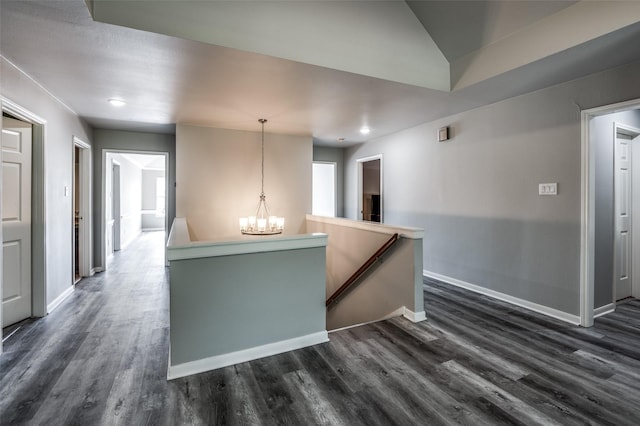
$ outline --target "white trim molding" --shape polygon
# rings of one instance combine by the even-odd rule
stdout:
[[[35,114],[9,99],[4,96],[0,97],[0,101],[2,105],[2,110],[10,114],[19,119],[30,123],[34,123],[43,125],[47,123],[45,119]]]
[[[277,342],[238,351],[197,360],[176,365],[169,365],[166,379],[170,380],[217,369],[240,363],[270,356],[314,345],[328,342],[329,339],[327,331],[323,331],[315,333]]]
[[[59,306],[63,302],[74,292],[75,288],[75,286],[69,286],[68,288],[53,301],[47,305],[47,314],[49,314]]]
[[[345,330],[363,326],[383,321],[401,316],[410,321],[415,323],[420,322],[426,319],[426,315],[424,311],[418,312],[414,312],[403,306],[395,310],[381,318],[370,321],[365,322],[351,325],[343,327],[336,329],[329,330],[329,333],[331,333]]]
[[[575,325],[580,325],[580,317],[569,313],[522,299],[503,293],[463,281],[443,275],[425,270],[422,271],[425,277],[434,279],[462,288],[519,306],[544,315]]]
[[[614,312],[615,312],[616,305],[615,303],[612,303],[605,305],[598,308],[594,309],[593,316],[595,318]]]
[[[412,311],[405,307],[404,314],[403,312],[403,317],[414,323],[420,322],[426,320],[426,315],[425,311],[415,312]]]

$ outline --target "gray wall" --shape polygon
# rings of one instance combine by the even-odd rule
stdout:
[[[326,331],[325,308],[325,247],[302,249],[171,261],[170,274],[170,318],[171,366]]]
[[[168,208],[168,224],[172,223],[175,216],[175,173],[176,167],[175,156],[175,135],[111,130],[103,129],[95,129],[93,133],[94,143],[93,148],[93,198],[94,224],[93,228],[94,242],[94,262],[96,267],[103,267],[100,254],[103,241],[101,230],[101,213],[103,209],[102,176],[103,163],[102,154],[104,150],[114,150],[148,152],[169,152],[169,166],[167,182],[169,191]]]
[[[575,315],[579,315],[581,120],[580,110],[640,98],[640,62],[625,66],[425,124],[348,149],[345,154],[345,213],[348,218],[357,218],[357,159],[377,154],[383,154],[385,223],[425,228],[424,251],[424,269]],[[538,183],[558,182],[559,195],[542,197],[538,195]],[[446,125],[452,126],[452,139],[444,143],[436,142],[436,129]]]
[[[594,307],[597,308],[614,302],[613,287],[614,261],[614,154],[614,123],[625,124],[633,127],[640,128],[640,111],[636,110],[600,116],[593,119],[591,123],[590,133],[595,151],[595,265],[594,288]]]
[[[87,143],[92,144],[92,135],[90,127],[71,110],[54,98],[24,74],[2,58],[0,58],[0,94],[47,121],[44,127],[44,160],[45,182],[44,192],[45,206],[44,221],[40,218],[33,223],[34,227],[45,227],[45,261],[46,297],[45,304],[49,304],[73,285],[72,269],[73,199],[71,192],[74,167],[73,160],[73,135]],[[33,251],[40,251],[42,244],[34,241]],[[65,186],[69,191],[69,195],[65,196]]]
[[[336,212],[337,217],[344,217],[344,158],[345,148],[338,148],[318,146],[313,146],[313,161],[326,162],[332,162],[336,163],[337,175],[336,179],[337,191],[337,197]]]

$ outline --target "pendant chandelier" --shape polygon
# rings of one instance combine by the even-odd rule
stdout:
[[[246,217],[240,217],[239,222],[241,233],[251,235],[272,235],[282,233],[284,228],[284,217],[271,216],[266,203],[266,196],[264,192],[264,124],[268,121],[265,119],[258,119],[262,126],[262,150],[261,155],[262,161],[261,165],[262,171],[262,183],[259,203],[254,215]]]

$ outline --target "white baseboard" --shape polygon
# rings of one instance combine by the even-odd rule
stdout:
[[[104,267],[95,267],[90,270],[90,276],[92,276],[96,274],[97,273],[104,272]]]
[[[426,315],[425,311],[415,312],[414,312],[410,310],[405,307],[405,312],[404,310],[403,316],[414,323],[420,322],[426,320]]]
[[[55,309],[68,297],[74,292],[75,288],[75,286],[69,286],[66,290],[53,301],[47,305],[47,314],[49,314]]]
[[[598,308],[594,309],[594,315],[593,313],[594,318],[596,318],[615,311],[615,307],[616,307],[615,303],[612,303],[605,305]]]
[[[574,325],[580,325],[580,317],[569,313],[522,299],[460,280],[425,270],[422,271],[425,277],[431,278],[459,287],[498,299],[533,311],[542,314],[567,322]]]
[[[380,318],[372,320],[343,327],[336,329],[329,330],[329,333],[331,333],[349,329],[366,325],[375,323],[396,317],[403,316],[407,309],[403,306]]]
[[[415,323],[426,320],[426,315],[424,311],[418,312],[414,312],[403,306],[397,309],[386,315],[381,318],[366,322],[362,323],[355,324],[348,326],[336,329],[330,330],[329,333],[345,330],[366,325],[375,323],[389,319],[397,317],[402,316],[411,321]]]
[[[265,357],[274,355],[330,341],[329,340],[327,331],[321,331],[316,333],[238,351],[206,358],[177,365],[169,365],[166,379],[171,380],[220,368]]]

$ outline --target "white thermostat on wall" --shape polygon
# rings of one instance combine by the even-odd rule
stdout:
[[[443,142],[449,140],[450,136],[449,128],[450,127],[446,126],[439,129],[438,130],[438,135],[437,133],[438,140],[439,142]]]
[[[543,184],[539,184],[539,195],[557,195],[558,191],[557,190],[557,183],[541,183]]]

